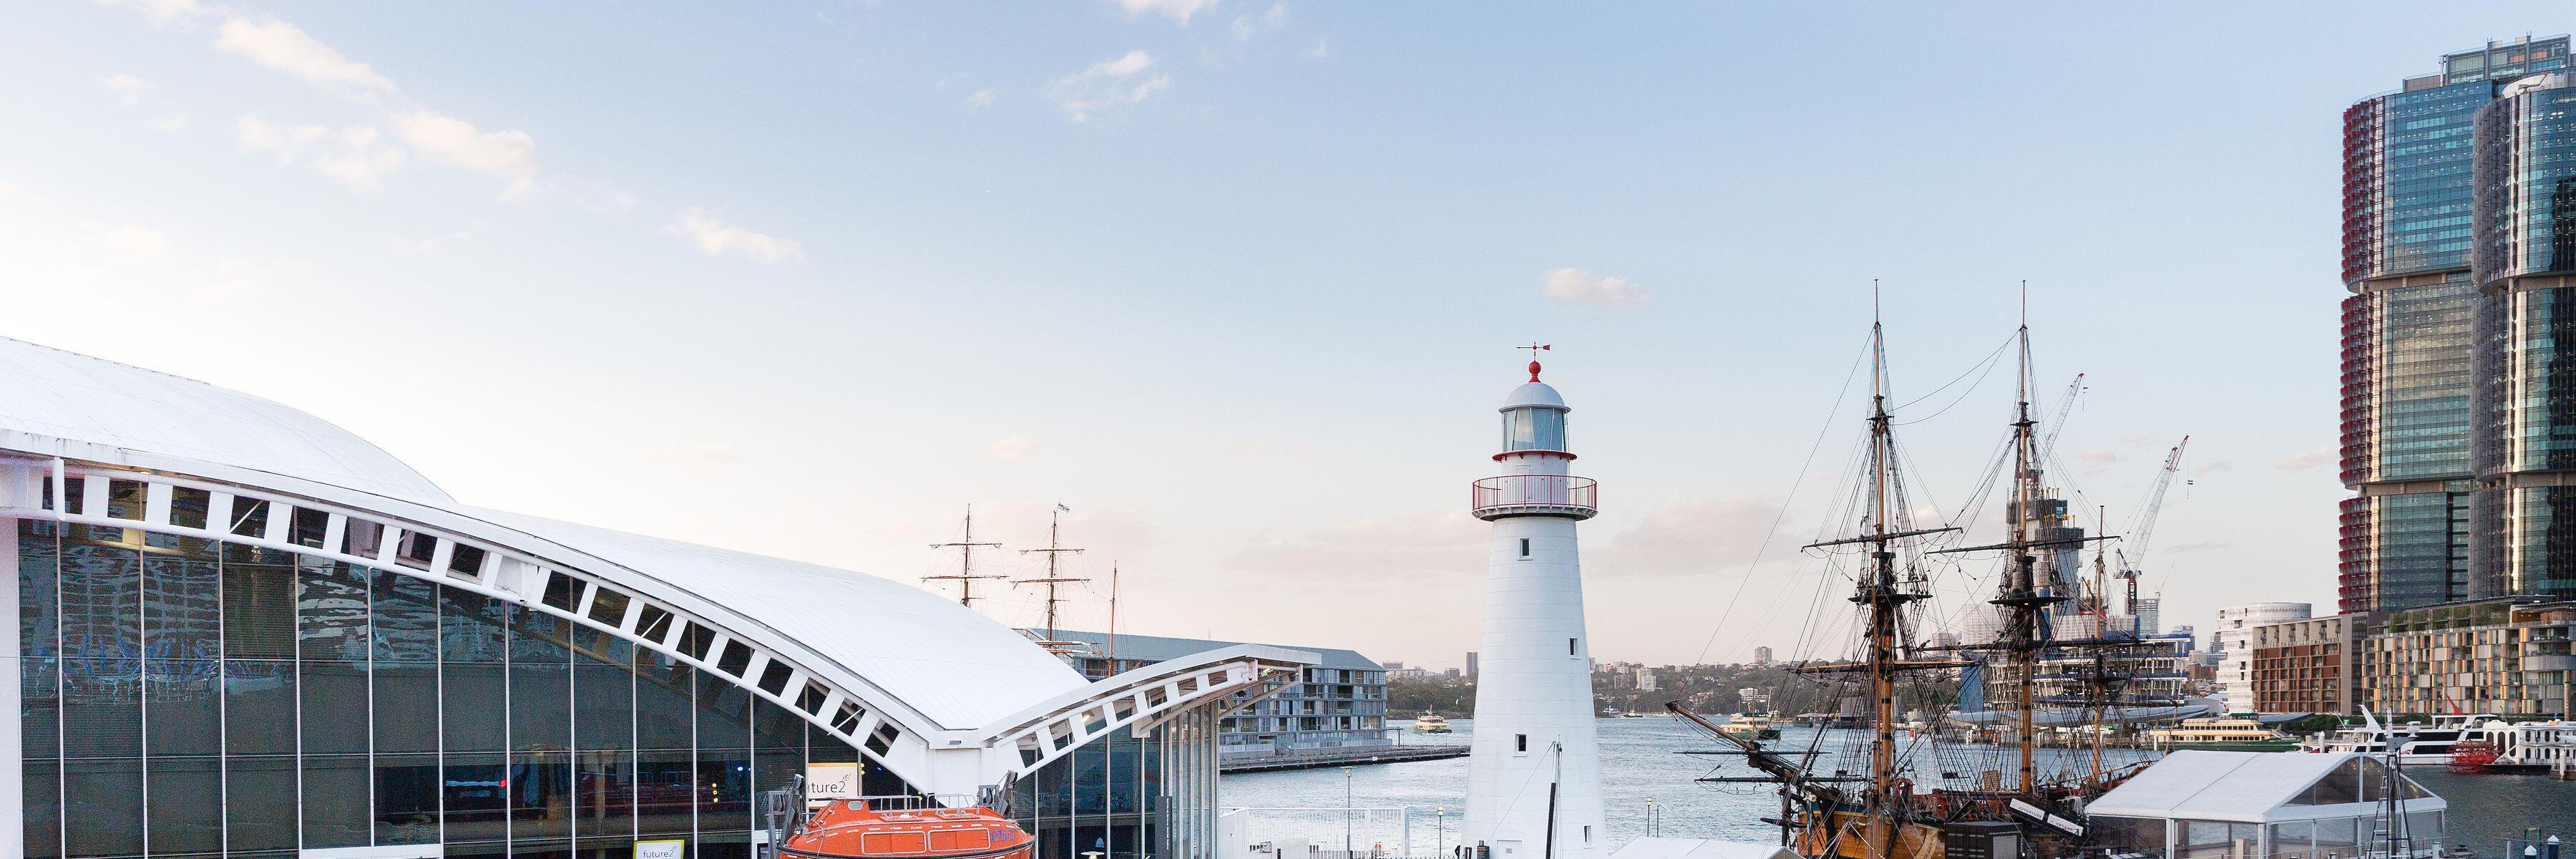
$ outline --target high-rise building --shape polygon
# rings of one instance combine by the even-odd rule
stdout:
[[[2311,604],[2288,602],[2265,602],[2219,609],[2217,629],[2213,634],[2213,647],[2223,653],[2217,679],[2232,712],[2254,712],[2253,634],[2256,627],[2286,621],[2306,619],[2311,615]]]
[[[1755,647],[1753,654],[1753,664],[1757,666],[1769,666],[1773,660],[1773,649],[1767,646]]]
[[[2398,91],[2362,100],[2345,111],[2342,278],[2350,294],[2342,308],[2341,481],[2357,494],[2340,504],[2339,605],[2343,612],[2386,611],[2468,598],[2472,591],[2473,544],[2534,537],[2533,515],[2508,516],[2507,504],[2550,503],[2539,485],[2505,487],[2476,501],[2486,469],[2471,460],[2480,380],[2492,367],[2473,364],[2483,314],[2501,322],[2515,315],[2505,308],[2489,315],[2481,307],[2479,279],[2472,271],[2473,246],[2490,221],[2475,216],[2478,114],[2517,78],[2568,67],[2569,39],[2562,37],[2497,43],[2444,57],[2441,73],[2405,80]],[[2503,566],[2482,577],[2503,583],[2517,576]],[[2529,312],[2549,313],[2544,295],[2530,304]],[[2472,526],[2473,506],[2485,511],[2484,525]],[[2488,392],[2501,395],[2520,389],[2507,385]]]
[[[2480,293],[2472,353],[2478,383],[2473,395],[2472,461],[2481,482],[2473,501],[2470,597],[2535,596],[2576,597],[2576,487],[2576,183],[2576,74],[2562,70],[2527,75],[2504,85],[2476,118],[2473,279]]]
[[[1465,666],[1465,672],[1467,677],[1472,679],[1476,677],[1478,673],[1478,653],[1474,651],[1470,651],[1466,653]]]

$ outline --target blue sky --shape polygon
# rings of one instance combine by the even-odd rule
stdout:
[[[1356,647],[1378,658],[1453,665],[1474,640],[1482,527],[1463,513],[1463,485],[1489,468],[1494,403],[1516,382],[1514,342],[1550,341],[1549,374],[1573,404],[1579,470],[1603,480],[1605,513],[1585,527],[1598,655],[1656,663],[1741,658],[1759,643],[1790,651],[1819,573],[1784,547],[1823,532],[1828,480],[1858,423],[1836,426],[1803,485],[1800,467],[1861,344],[1872,278],[1883,279],[1900,399],[1966,371],[2011,333],[2016,281],[2030,281],[2042,389],[2090,378],[2061,444],[2062,476],[2125,522],[2167,446],[2191,433],[2190,487],[2176,487],[2154,545],[2170,624],[2250,600],[2333,598],[2337,161],[2341,108],[2488,39],[2565,31],[2563,5],[2283,6],[1356,4],[1093,0],[1035,3],[405,5],[154,1],[26,5],[0,31],[0,289],[0,333],[208,380],[301,406],[381,443],[469,502],[909,577],[931,573],[964,505],[1014,547],[1043,540],[1046,509],[1063,502],[1086,569],[1122,568],[1124,629]],[[1932,500],[1960,500],[2008,419],[2002,372],[1907,432]],[[999,619],[1029,622],[1037,606],[1023,593],[986,606]],[[1786,503],[1770,562],[1746,566]],[[1105,606],[1091,593],[1068,613],[1096,626]]]

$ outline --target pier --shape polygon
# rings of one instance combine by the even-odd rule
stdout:
[[[1463,745],[1437,745],[1433,746],[1386,746],[1312,749],[1267,756],[1245,756],[1222,759],[1219,772],[1226,774],[1304,769],[1367,764],[1395,763],[1447,759],[1467,756],[1470,747]]]

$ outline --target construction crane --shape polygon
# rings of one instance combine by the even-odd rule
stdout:
[[[2189,439],[2187,434],[2170,451],[2146,498],[2138,519],[2125,536],[2121,547],[2116,550],[2119,559],[2117,576],[2125,581],[2128,613],[2134,618],[2138,612],[2138,582],[2140,572],[2166,492],[2178,471]]]
[[[2045,461],[2051,456],[2055,445],[2073,405],[2083,388],[2084,374],[2078,373],[2066,390],[2049,421],[2045,424],[2047,431],[2039,447],[2039,459]]]

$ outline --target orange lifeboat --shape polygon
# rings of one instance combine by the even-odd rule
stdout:
[[[813,811],[801,829],[781,846],[781,855],[803,859],[1031,859],[1035,840],[1008,819],[988,808],[896,810],[872,811],[864,800],[834,800]]]

